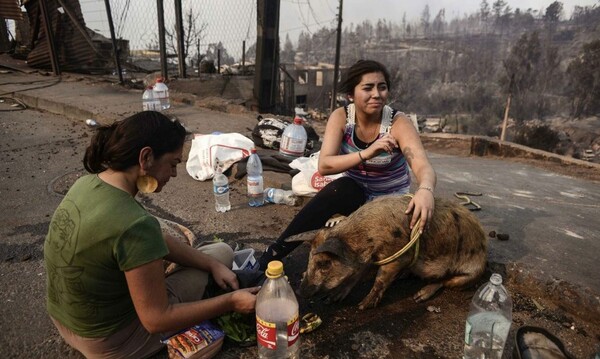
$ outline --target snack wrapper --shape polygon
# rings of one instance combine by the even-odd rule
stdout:
[[[169,359],[206,359],[211,358],[219,352],[222,346],[225,334],[220,328],[209,321],[205,321],[160,341],[167,345],[168,351]]]

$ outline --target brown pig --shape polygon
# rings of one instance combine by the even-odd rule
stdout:
[[[330,302],[344,299],[365,273],[376,262],[391,257],[409,243],[411,231],[409,227],[411,216],[404,213],[410,200],[408,196],[395,195],[380,197],[364,205],[334,226],[290,237],[285,241],[312,240],[307,269],[301,282],[300,291],[301,296],[326,296]],[[484,271],[487,258],[487,239],[477,217],[460,204],[437,197],[433,216],[419,239],[419,250],[414,264],[415,245],[396,259],[387,264],[379,265],[375,281],[371,291],[359,304],[360,309],[376,307],[390,284],[399,274],[409,272],[428,282],[414,297],[417,302],[426,301],[442,287],[463,287],[475,282]]]

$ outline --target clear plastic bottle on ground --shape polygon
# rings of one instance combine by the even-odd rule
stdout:
[[[465,335],[464,359],[501,359],[512,321],[512,301],[508,292],[502,284],[502,278],[500,274],[494,273],[488,282],[477,290],[471,302],[470,309],[466,322]]]
[[[164,82],[162,78],[158,78],[153,88],[153,93],[154,97],[160,101],[160,106],[161,110],[165,110],[170,108],[169,91],[168,86]]]
[[[229,195],[229,189],[228,178],[223,174],[222,167],[217,159],[215,169],[215,174],[213,178],[213,186],[215,201],[215,208],[217,212],[224,212],[229,211],[231,207]]]
[[[265,202],[273,203],[278,204],[284,204],[294,206],[296,203],[297,198],[291,190],[286,190],[274,188],[266,188],[264,191],[264,196]]]
[[[299,314],[299,306],[293,290],[284,275],[282,261],[271,261],[265,273],[267,278],[257,296],[256,303],[256,324],[258,348],[258,356],[262,359],[268,358],[287,359],[298,358],[300,344],[299,335],[300,331]]]
[[[143,93],[142,100],[142,110],[145,111],[161,111],[160,105],[160,101],[156,98],[154,97],[153,90],[153,86],[148,86]]]
[[[284,130],[282,134],[279,152],[283,155],[289,157],[303,157],[306,147],[307,139],[307,133],[305,129],[302,124],[302,119],[298,116],[296,116],[292,124],[288,125]]]
[[[262,164],[260,159],[257,153],[255,148],[253,148],[247,162],[247,193],[249,201],[249,205],[253,207],[261,206],[264,204],[263,181],[263,174]]]

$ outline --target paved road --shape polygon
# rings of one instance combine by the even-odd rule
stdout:
[[[463,191],[483,193],[482,197],[470,196],[484,208],[477,213],[487,231],[509,234],[510,239],[506,241],[491,240],[491,260],[499,262],[517,262],[528,268],[547,273],[552,277],[586,286],[600,293],[600,272],[597,267],[600,250],[600,187],[598,183],[560,175],[523,164],[500,160],[476,157],[464,158],[430,154],[438,175],[437,191],[445,196],[453,196],[455,192]]]

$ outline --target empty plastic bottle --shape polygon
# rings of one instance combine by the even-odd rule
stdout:
[[[258,355],[260,359],[271,358],[281,359],[286,358],[299,358],[300,339],[299,307],[295,294],[283,273],[283,263],[279,261],[270,261],[265,274],[267,278],[257,296],[256,301],[256,324],[258,348]]]
[[[156,98],[154,97],[153,90],[153,86],[148,86],[143,93],[142,100],[142,110],[145,111],[161,111],[160,105],[160,101]]]
[[[284,130],[282,134],[280,146],[279,151],[282,155],[289,157],[299,157],[303,156],[306,148],[307,140],[307,133],[305,129],[302,124],[302,119],[298,116],[296,116],[292,124],[288,125]]]
[[[251,149],[251,154],[248,159],[246,168],[247,170],[247,193],[249,201],[249,205],[253,207],[261,206],[264,204],[263,181],[263,174],[262,164],[260,159],[257,153],[255,148]]]
[[[477,290],[471,302],[470,309],[466,322],[465,335],[464,359],[501,359],[512,321],[512,301],[508,292],[502,284],[502,278],[500,274],[494,273],[488,282]]]
[[[217,158],[215,169],[215,174],[213,178],[213,186],[215,201],[215,208],[217,212],[224,212],[229,211],[231,207],[229,195],[229,189],[228,178],[223,173],[221,165]]]
[[[264,198],[266,202],[278,204],[284,204],[294,206],[296,203],[297,198],[291,190],[286,190],[274,188],[266,188],[264,191]]]
[[[161,110],[165,110],[170,108],[169,91],[168,86],[164,83],[162,78],[158,78],[153,88],[153,93],[154,97],[160,101],[160,106]]]

